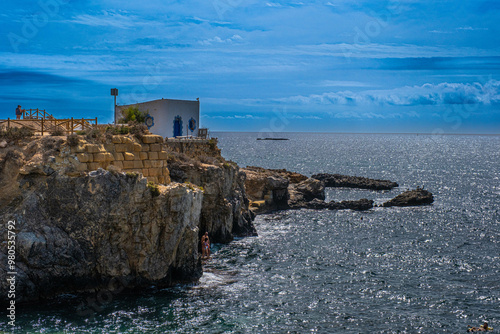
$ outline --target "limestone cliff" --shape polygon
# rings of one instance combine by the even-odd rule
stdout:
[[[27,301],[53,297],[61,293],[93,291],[106,288],[111,280],[119,278],[127,287],[168,286],[177,282],[195,280],[202,275],[199,251],[199,235],[208,230],[214,241],[230,241],[235,234],[255,234],[244,188],[244,176],[236,165],[224,161],[214,143],[196,143],[197,156],[205,152],[205,164],[178,151],[178,143],[164,143],[161,137],[146,136],[140,140],[131,136],[115,136],[107,143],[91,143],[82,139],[70,146],[64,137],[47,137],[16,145],[12,144],[0,151],[0,216],[3,222],[14,220],[16,224],[16,239],[17,301]],[[4,302],[7,295],[6,266],[0,266],[0,294]],[[6,264],[7,234],[3,232],[0,260]],[[170,179],[171,170],[175,181]]]

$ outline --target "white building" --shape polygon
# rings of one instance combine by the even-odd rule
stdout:
[[[137,107],[140,111],[148,113],[145,123],[151,133],[160,135],[164,137],[193,136],[198,136],[198,132],[200,115],[200,104],[198,99],[194,101],[166,99],[161,99],[152,101],[127,105],[116,106],[115,113],[115,121],[123,117],[120,111],[132,107]]]

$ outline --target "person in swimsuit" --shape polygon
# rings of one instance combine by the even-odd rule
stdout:
[[[207,232],[202,236],[201,240],[202,252],[202,257],[209,257],[210,255],[210,243],[208,235],[208,232]]]

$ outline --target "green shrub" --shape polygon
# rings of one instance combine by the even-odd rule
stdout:
[[[120,121],[122,123],[134,122],[143,123],[145,122],[145,119],[148,114],[148,112],[143,112],[138,109],[139,108],[135,106],[131,106],[127,108],[120,111],[123,117]]]
[[[87,132],[83,130],[79,130],[75,132],[77,134],[75,135],[79,135],[83,136],[87,134]]]
[[[29,138],[33,136],[34,134],[33,130],[24,126],[19,128],[15,127],[7,128],[9,129],[0,128],[0,138],[8,140],[12,140],[16,141],[20,139]]]
[[[160,191],[158,185],[150,181],[147,183],[147,187],[150,189],[152,197],[158,197],[160,195]]]

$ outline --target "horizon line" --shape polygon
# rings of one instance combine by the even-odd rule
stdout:
[[[435,136],[448,135],[471,136],[500,136],[500,133],[443,133],[435,134],[437,133],[417,132],[324,132],[302,131],[297,131],[281,132],[276,131],[275,134],[294,133],[300,133],[323,134],[389,134],[420,135],[428,135]],[[259,131],[238,131],[216,130],[212,130],[208,129],[212,132],[235,133],[262,133]],[[272,138],[271,136],[267,138]]]

